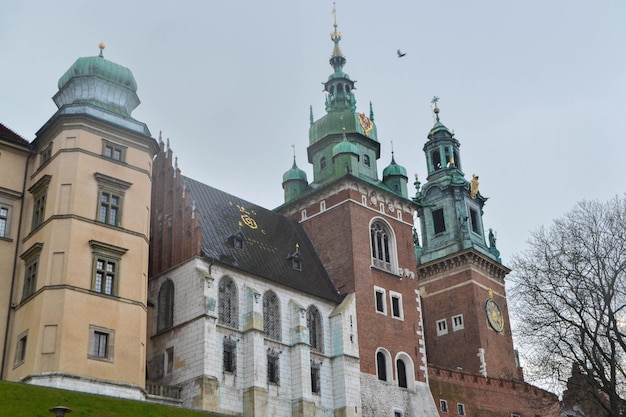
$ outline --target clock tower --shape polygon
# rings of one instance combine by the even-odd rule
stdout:
[[[424,187],[415,179],[416,195],[414,200],[418,202],[422,245],[416,244],[418,286],[422,301],[428,362],[434,366],[505,379],[521,380],[522,376],[513,347],[509,321],[504,279],[510,270],[502,265],[493,232],[489,229],[487,243],[483,221],[483,208],[487,199],[479,190],[479,177],[474,174],[469,182],[465,177],[460,152],[460,143],[452,132],[441,122],[436,96],[433,101],[436,120],[424,146],[428,175]]]

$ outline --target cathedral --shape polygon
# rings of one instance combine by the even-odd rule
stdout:
[[[360,112],[340,45],[341,35],[335,22],[332,34],[331,73],[324,85],[326,114],[316,120],[311,113],[307,153],[314,177],[310,180],[294,159],[282,179],[284,203],[271,210],[183,175],[169,142],[153,137],[147,126],[131,116],[139,101],[136,82],[130,70],[105,58],[102,44],[99,55],[79,58],[61,77],[53,99],[58,109],[29,142],[0,124],[0,308],[1,378],[5,380],[167,404],[235,416],[411,417],[416,416],[559,416],[557,396],[526,383],[513,346],[505,288],[508,268],[502,264],[493,233],[482,221],[486,197],[481,194],[477,175],[468,180],[463,170],[459,139],[442,123],[437,99],[433,100],[436,121],[432,128],[424,127],[426,179],[410,183],[406,169],[395,161],[417,156],[393,154],[379,177],[380,145],[372,108]]]

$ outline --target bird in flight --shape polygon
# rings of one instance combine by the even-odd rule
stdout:
[[[403,57],[407,54],[402,52],[401,52],[400,48],[399,50],[398,48],[397,53],[399,58]]]

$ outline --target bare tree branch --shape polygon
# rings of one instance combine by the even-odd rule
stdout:
[[[603,410],[609,416],[620,416],[626,413],[626,300],[626,199],[617,197],[606,203],[583,201],[563,217],[554,221],[550,228],[540,228],[532,234],[528,249],[515,257],[510,281],[513,285],[511,293],[512,307],[518,318],[517,332],[523,344],[532,348],[521,352],[531,365],[531,377],[548,378],[554,383],[566,384],[573,368],[578,370],[577,377],[584,379],[589,396],[584,401],[592,401],[597,410]]]

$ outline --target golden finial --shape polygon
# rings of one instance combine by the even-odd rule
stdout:
[[[104,42],[102,42],[99,44],[100,54],[99,52],[99,57],[103,57],[103,50],[104,50],[106,46]]]
[[[299,243],[297,243],[295,244],[296,250],[297,253],[299,250]]]
[[[415,180],[418,180],[418,173],[416,173],[414,174]]]

